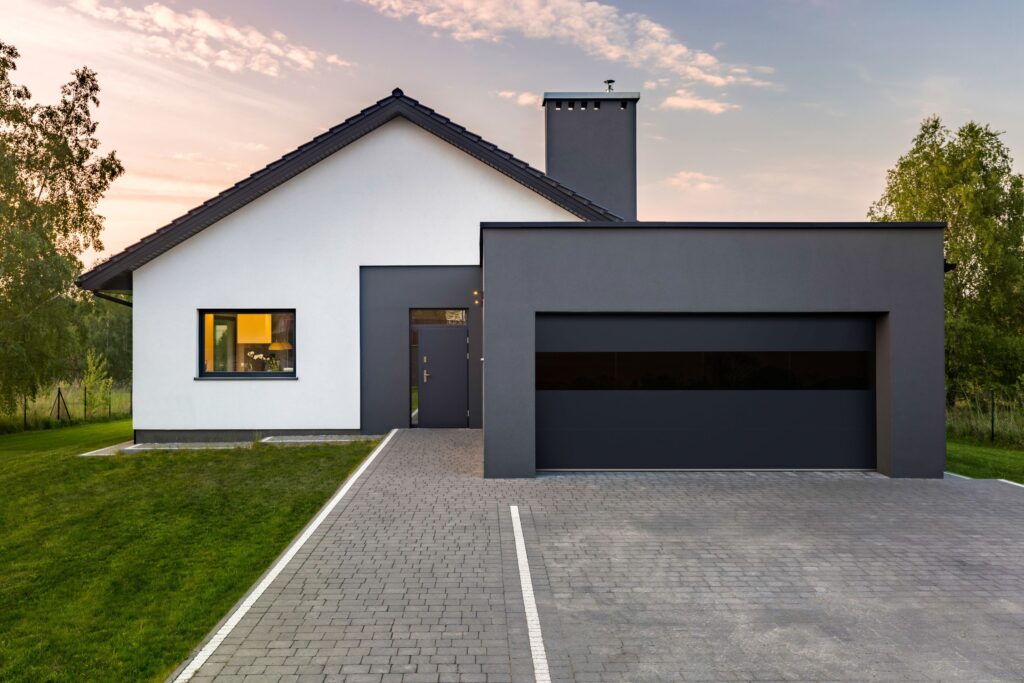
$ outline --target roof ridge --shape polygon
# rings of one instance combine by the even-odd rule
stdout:
[[[300,173],[399,115],[403,116],[426,130],[585,220],[622,220],[618,216],[576,192],[477,134],[395,88],[390,95],[379,100],[236,182],[221,192],[92,267],[76,280],[85,289],[100,290],[116,280],[122,284],[130,283],[130,273],[140,266]],[[428,127],[430,122],[452,133],[451,139]],[[112,274],[105,273],[118,263],[125,263],[124,269]],[[394,108],[394,115],[375,119],[390,108]],[[314,152],[326,146],[323,155]],[[427,120],[418,122],[417,115]],[[349,131],[355,134],[347,140]],[[524,172],[528,177],[516,177]]]

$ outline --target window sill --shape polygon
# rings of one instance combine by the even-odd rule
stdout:
[[[261,380],[278,381],[297,381],[299,377],[292,375],[279,376],[267,375],[255,375],[251,376],[240,375],[236,376],[195,376],[193,381],[257,381]]]

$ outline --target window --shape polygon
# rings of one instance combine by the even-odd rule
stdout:
[[[295,310],[201,310],[199,314],[199,377],[295,377]]]
[[[466,309],[410,309],[410,325],[431,325],[462,326],[466,325]]]
[[[536,389],[542,390],[868,390],[873,388],[871,353],[859,351],[818,351],[774,352],[536,352]]]

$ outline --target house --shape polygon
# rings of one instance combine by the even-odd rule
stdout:
[[[381,433],[397,426],[483,428],[486,477],[532,477],[538,469],[868,469],[899,477],[941,477],[944,467],[943,346],[943,227],[940,223],[657,223],[636,221],[636,92],[547,93],[544,98],[547,173],[542,173],[397,90],[383,99],[80,276],[79,286],[102,295],[130,292],[133,305],[135,430],[136,441],[246,439],[279,434]]]

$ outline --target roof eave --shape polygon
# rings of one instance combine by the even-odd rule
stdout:
[[[583,220],[617,221],[620,217],[578,194],[513,156],[397,90],[392,95],[374,104],[277,160],[83,274],[76,281],[80,287],[91,291],[131,289],[131,273],[141,266],[381,126],[401,116],[532,190]]]

